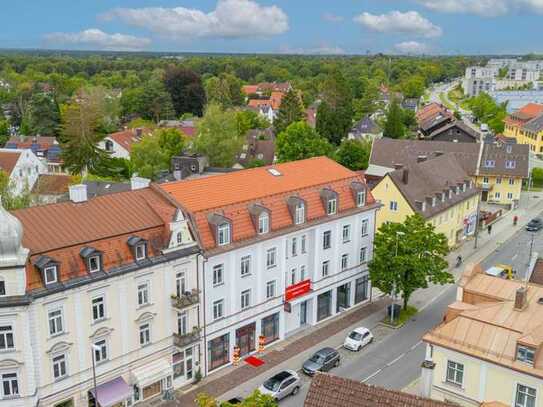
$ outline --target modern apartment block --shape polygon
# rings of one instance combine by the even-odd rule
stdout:
[[[371,287],[368,276],[367,263],[371,258],[377,205],[362,177],[327,158],[321,157],[209,177],[164,184],[160,186],[188,215],[194,226],[195,235],[203,251],[204,257],[202,283],[203,332],[205,344],[203,366],[207,374],[231,363],[234,347],[239,347],[241,356],[255,352],[260,336],[267,346],[307,327],[323,322],[349,308],[370,301]]]
[[[190,232],[185,214],[151,187],[118,193],[87,200],[85,185],[71,186],[69,202],[29,208],[9,213],[0,206],[0,401],[0,407],[60,406],[127,406],[159,395],[167,389],[191,383],[198,368],[200,351],[200,300],[197,271],[199,249]]]

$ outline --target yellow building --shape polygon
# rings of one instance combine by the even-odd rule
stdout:
[[[537,153],[543,153],[543,105],[533,103],[529,103],[511,114],[505,119],[504,135],[507,137],[515,138],[517,143],[529,145],[532,152]]]
[[[479,266],[470,265],[466,270],[459,284],[456,302],[449,306],[444,322],[425,335],[423,339],[427,344],[426,357],[422,372],[423,394],[438,400],[446,400],[464,406],[477,406],[487,403],[494,406],[535,407],[543,406],[543,314],[540,300],[543,296],[543,287],[535,284],[502,279],[484,274]]]
[[[397,165],[396,170],[388,173],[372,190],[372,196],[383,204],[377,214],[376,223],[378,228],[385,222],[403,222],[406,217],[418,213],[435,226],[436,232],[444,234],[447,238],[450,246],[456,246],[467,236],[474,233],[476,224],[478,200],[478,191],[473,182],[453,155],[444,155],[431,160],[423,160],[404,166]]]
[[[506,205],[517,206],[520,199],[523,179],[528,178],[529,166],[529,149],[528,145],[498,143],[464,143],[412,140],[396,140],[383,138],[374,141],[366,175],[381,177],[394,170],[395,165],[404,164],[422,159],[433,160],[443,155],[454,156],[470,178],[482,192],[481,201]]]

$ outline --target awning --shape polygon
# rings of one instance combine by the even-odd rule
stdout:
[[[96,390],[97,392],[97,397],[95,394],[95,390],[93,387],[90,391],[93,396],[97,400],[100,407],[109,407],[114,405],[130,397],[132,393],[132,390],[124,380],[122,377],[119,377],[110,381],[97,386]]]
[[[158,360],[135,369],[132,372],[133,377],[136,384],[141,387],[145,387],[156,382],[161,380],[169,376],[173,375],[173,371],[172,366],[169,360],[165,359],[158,359]]]

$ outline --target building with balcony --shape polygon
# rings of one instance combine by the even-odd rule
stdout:
[[[543,362],[542,358],[543,334],[543,287],[536,284],[504,279],[485,274],[479,265],[468,265],[458,285],[456,302],[450,305],[442,323],[422,337],[427,346],[426,359],[423,365],[422,382],[428,383],[426,395],[434,399],[453,402],[461,406],[501,406],[534,407],[543,405]]]
[[[160,188],[187,213],[204,256],[201,280],[203,319],[201,332],[205,341],[203,365],[207,374],[231,363],[234,347],[238,347],[242,356],[255,352],[260,336],[268,346],[300,330],[329,319],[349,308],[370,301],[371,287],[368,276],[367,263],[371,258],[377,205],[367,187],[364,178],[327,158],[321,157],[306,160],[240,171],[211,177],[161,184]]]
[[[88,199],[85,185],[70,186],[70,201],[9,212],[0,207],[0,407],[29,407],[38,406],[71,407],[78,406],[125,407],[158,396],[167,389],[191,383],[200,365],[200,293],[197,267],[199,248],[190,231],[185,213],[166,198],[160,190],[149,187]],[[97,388],[93,384],[94,364]]]

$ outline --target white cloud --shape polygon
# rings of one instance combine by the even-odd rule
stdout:
[[[399,12],[401,11],[392,11],[386,14],[376,15],[365,12],[355,17],[354,21],[362,25],[366,28],[373,31],[384,33],[396,33],[416,35],[429,38],[434,37],[438,37],[442,35],[442,29],[415,11]]]
[[[514,12],[531,12],[543,14],[543,0],[415,0],[420,4],[431,10],[446,13],[458,13],[473,14],[486,17],[493,17],[505,15]]]
[[[346,51],[340,47],[336,46],[331,46],[324,44],[320,45],[320,46],[312,48],[292,48],[288,46],[282,46],[279,51],[284,54],[305,55],[341,55],[346,54]]]
[[[147,29],[162,36],[178,39],[198,37],[229,38],[254,37],[266,37],[280,34],[289,30],[288,17],[283,10],[276,6],[263,6],[252,0],[218,0],[216,7],[213,11],[207,13],[201,10],[182,7],[168,8],[158,7],[136,8],[116,8],[104,14],[102,18],[108,20],[116,18],[130,25]]]
[[[322,19],[325,21],[333,23],[338,23],[343,21],[344,19],[342,16],[336,15],[332,13],[325,13],[322,15]]]
[[[406,41],[399,43],[395,44],[394,47],[398,52],[405,54],[423,54],[428,52],[429,48],[427,44],[422,43],[415,41]]]
[[[117,33],[113,34],[108,34],[97,28],[91,28],[86,30],[72,33],[58,32],[46,34],[44,38],[48,44],[58,46],[64,46],[77,45],[97,48],[103,50],[140,50],[150,45],[151,40],[147,38]]]

